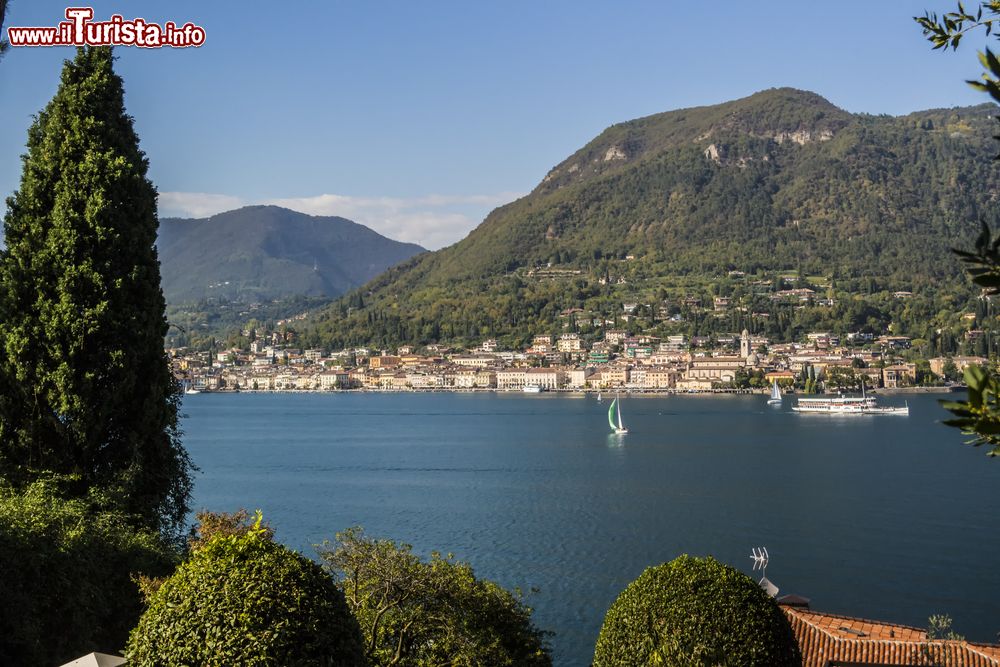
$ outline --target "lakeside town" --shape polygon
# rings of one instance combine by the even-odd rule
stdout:
[[[861,388],[895,390],[920,387],[946,387],[958,379],[969,364],[988,364],[986,357],[962,356],[915,359],[911,353],[911,340],[904,336],[876,336],[862,333],[841,337],[827,332],[808,333],[802,342],[776,343],[748,332],[703,337],[631,335],[626,329],[612,329],[589,345],[579,334],[537,335],[525,350],[500,350],[495,339],[486,339],[476,349],[460,350],[434,345],[424,347],[402,346],[392,351],[358,348],[331,352],[321,349],[298,349],[281,330],[258,337],[254,331],[243,332],[254,339],[247,349],[230,349],[218,352],[168,349],[175,375],[188,392],[215,391],[325,391],[348,390],[404,391],[476,390],[521,391],[587,391],[616,390],[665,393],[768,390],[776,380],[780,387],[810,393]]]

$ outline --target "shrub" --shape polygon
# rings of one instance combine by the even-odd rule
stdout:
[[[176,550],[155,532],[134,530],[134,520],[118,512],[100,511],[94,498],[64,499],[61,487],[75,480],[51,478],[33,483],[20,492],[0,484],[0,665],[60,665],[91,651],[113,651],[122,648],[142,611],[142,600],[136,584],[130,579],[135,575],[160,576],[169,573],[179,560]]]
[[[775,602],[750,578],[710,557],[702,559],[684,555],[668,563],[648,568],[620,594],[607,613],[596,646],[593,667],[653,665],[720,665],[776,667],[801,664],[798,647],[787,621]]]
[[[322,548],[319,553],[329,566],[343,577],[338,582],[345,592],[347,601],[362,627],[370,660],[376,665],[403,667],[446,665],[453,667],[549,667],[551,658],[545,645],[545,634],[531,623],[531,609],[522,603],[519,595],[510,593],[490,580],[477,579],[468,565],[433,553],[428,563],[411,554],[409,545],[365,538],[360,529],[354,528],[337,535],[336,549]]]
[[[262,520],[252,521],[250,513],[246,509],[242,508],[233,513],[217,512],[203,510],[196,513],[197,524],[191,529],[188,538],[188,548],[192,551],[197,550],[218,536],[242,535],[252,531],[259,531],[263,537],[269,539],[273,538],[274,532],[270,526],[262,524]]]
[[[130,636],[126,653],[130,665],[211,665],[350,666],[366,664],[360,632],[332,578],[318,565],[268,538],[270,534],[258,524],[256,528],[243,533],[220,534],[201,545],[150,597],[149,606]]]

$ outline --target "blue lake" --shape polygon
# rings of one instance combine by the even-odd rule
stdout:
[[[632,432],[624,436],[608,435],[607,406],[590,397],[547,394],[204,394],[184,397],[184,442],[198,467],[194,507],[216,510],[262,509],[281,541],[313,557],[313,546],[349,526],[362,525],[369,535],[411,543],[418,553],[449,552],[472,564],[477,573],[509,587],[540,590],[527,598],[539,627],[556,632],[551,641],[557,665],[588,665],[605,610],[625,585],[647,567],[683,554],[712,555],[751,574],[750,548],[765,545],[772,556],[767,576],[785,592],[810,597],[813,609],[922,626],[932,614],[951,614],[955,630],[973,640],[994,641],[1000,628],[1000,534],[996,512],[1000,462],[962,444],[964,436],[938,422],[946,416],[934,396],[908,396],[910,416],[837,416],[792,414],[789,398],[781,408],[768,408],[763,396],[622,397],[623,419]],[[904,397],[887,397],[885,404],[902,404]]]

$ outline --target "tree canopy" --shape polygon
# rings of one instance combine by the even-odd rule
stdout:
[[[55,478],[36,481],[24,489],[15,489],[0,481],[0,623],[0,665],[59,665],[91,651],[108,651],[123,646],[142,612],[141,596],[133,580],[133,576],[158,577],[168,575],[179,560],[172,544],[168,544],[157,531],[136,529],[123,513],[98,509],[103,503],[99,497],[75,498],[64,493],[68,480]]]
[[[261,527],[259,514],[254,526],[228,525],[193,550],[191,557],[151,594],[148,607],[130,637],[127,652],[129,665],[289,665],[323,667],[360,667],[366,664],[359,628],[331,577],[317,564],[273,541],[269,530]]]
[[[178,436],[178,389],[163,351],[163,338],[167,329],[155,242],[157,230],[156,190],[147,177],[148,165],[124,106],[122,80],[115,74],[110,48],[82,48],[64,66],[58,91],[30,128],[20,187],[8,200],[4,228],[7,249],[0,257],[0,476],[15,485],[26,485],[50,471],[78,479],[79,494],[100,487],[111,504],[146,525],[176,532],[185,517],[191,486],[191,464]]]
[[[366,538],[360,529],[354,528],[337,535],[337,546],[325,545],[319,552],[327,567],[338,575],[338,583],[361,626],[365,639],[368,657],[374,666],[429,667],[436,665],[467,667],[486,665],[497,667],[544,667],[552,664],[542,633],[531,623],[531,611],[520,599],[493,582],[475,577],[470,566],[435,553],[427,562],[412,554],[410,545]]]
[[[752,580],[744,574],[711,558],[696,558],[685,555],[661,565],[648,568],[621,593],[606,614],[595,649],[593,667],[627,667],[665,665],[713,666],[726,665],[777,667],[802,664],[798,646],[788,622],[774,601]]]

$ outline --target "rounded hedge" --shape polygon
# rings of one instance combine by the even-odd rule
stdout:
[[[787,620],[776,603],[751,579],[744,574],[711,558],[696,558],[684,555],[668,563],[648,568],[622,592],[607,612],[595,649],[593,667],[652,665],[729,665],[772,667],[801,664],[798,646]]]
[[[242,534],[219,536],[206,543],[150,596],[149,607],[130,636],[126,653],[129,665],[215,665],[348,666],[366,665],[360,629],[331,577],[316,564],[270,539],[263,529],[256,528]]]

